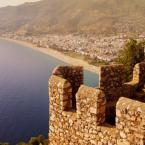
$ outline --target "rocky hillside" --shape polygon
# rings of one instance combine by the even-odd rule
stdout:
[[[17,33],[32,34],[36,34],[52,32],[66,33],[73,32],[93,33],[98,34],[116,34],[124,32],[127,33],[131,32],[136,33],[141,33],[145,31],[145,0],[42,0],[42,1],[30,3],[26,3],[22,5],[18,6],[9,7],[1,8],[0,11],[0,32],[11,31],[16,31]]]

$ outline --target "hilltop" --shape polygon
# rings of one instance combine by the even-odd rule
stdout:
[[[22,5],[18,6],[11,6],[0,8],[0,32],[15,32],[25,34],[30,34],[35,35],[33,34],[52,33],[75,33],[77,32],[82,33],[105,34],[132,33],[143,33],[145,30],[145,1],[143,0],[102,0],[72,0],[74,1],[68,0],[42,0],[42,1],[30,3],[26,3]]]

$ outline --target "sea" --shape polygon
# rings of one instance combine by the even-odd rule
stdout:
[[[22,141],[26,142],[32,137],[41,134],[47,138],[48,134],[49,110],[48,82],[48,80],[51,75],[54,68],[58,65],[67,65],[66,63],[60,60],[48,55],[42,53],[30,48],[30,47],[26,46],[13,42],[1,39],[0,40],[0,142],[8,142],[12,145],[16,145],[17,143]],[[98,75],[94,73],[84,70],[84,84],[95,88],[98,84]]]

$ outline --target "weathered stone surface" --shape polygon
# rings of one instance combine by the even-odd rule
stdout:
[[[83,82],[83,67],[77,66],[59,66],[55,68],[53,72],[53,75],[55,75],[67,80],[69,80],[67,81],[71,84],[72,90],[72,105],[75,110],[76,106],[76,100],[75,95],[77,92],[81,84],[82,86]]]
[[[141,62],[141,63],[136,64],[134,68],[133,75],[133,80],[137,82],[138,82],[138,88],[143,87],[144,87],[145,81],[145,62]]]
[[[131,82],[125,83],[125,76],[124,69],[122,65],[118,65],[104,66],[100,69],[100,89],[93,88],[83,85],[83,71],[82,67],[60,66],[55,69],[49,81],[49,94],[50,98],[49,101],[50,112],[49,125],[49,145],[145,145],[145,102],[145,91],[144,87],[145,79],[145,63],[140,63],[135,66],[133,74],[133,78]],[[115,119],[114,125],[108,124],[107,118]]]
[[[99,85],[100,89],[104,91],[105,92],[111,91],[109,90],[111,89],[115,89],[123,86],[122,85],[124,82],[125,84],[125,70],[123,65],[110,65],[106,66],[102,66],[100,72],[100,83]]]
[[[120,96],[122,96],[123,89],[123,85],[125,82],[125,78],[126,78],[125,74],[125,70],[123,65],[105,65],[107,66],[102,66],[100,69],[100,77],[99,88],[103,91],[104,91],[107,102],[106,107],[106,120],[109,122],[114,122],[116,121],[112,118],[115,118],[115,107],[118,100]]]
[[[100,124],[104,123],[105,119],[105,114],[106,102],[105,95],[101,90],[89,87],[82,85],[79,89],[76,96],[77,102],[78,121],[79,120],[83,122],[81,123],[82,127],[83,125],[82,130],[85,126],[90,125],[95,125],[90,127],[89,128],[95,129],[96,125],[100,125]],[[85,121],[84,123],[83,121],[84,119]],[[94,123],[95,121],[95,124]]]
[[[117,104],[117,111],[116,116],[117,120],[118,120],[116,125],[117,131],[117,140],[123,144],[136,145],[144,145],[145,143],[145,108],[145,103],[140,102],[136,101],[126,98],[122,98],[124,97],[120,98],[118,103]],[[132,113],[129,112],[131,111]]]

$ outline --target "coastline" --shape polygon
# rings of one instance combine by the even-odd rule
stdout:
[[[54,50],[50,48],[37,47],[32,44],[28,42],[17,40],[15,40],[13,39],[0,37],[0,39],[1,39],[12,42],[25,46],[26,46],[36,51],[38,51],[45,54],[53,57],[69,64],[70,65],[75,65],[79,66],[77,65],[83,66],[85,70],[91,71],[91,72],[99,74],[99,67],[92,65],[85,61],[80,59],[74,58],[70,56],[64,54],[56,50]]]

